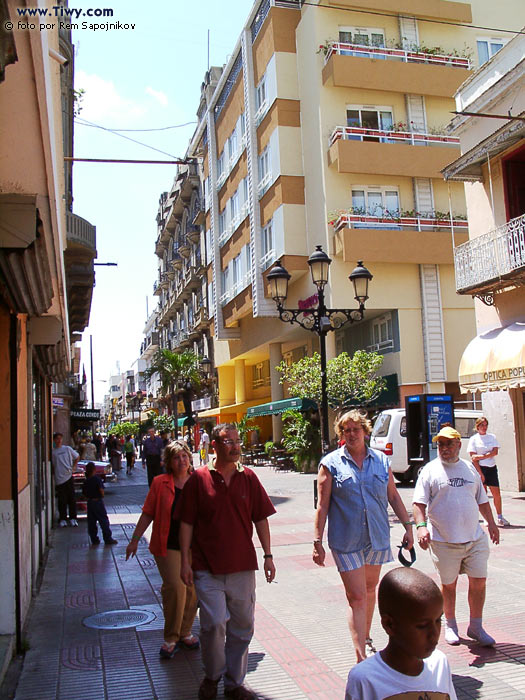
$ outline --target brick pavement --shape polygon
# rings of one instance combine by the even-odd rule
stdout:
[[[29,645],[16,693],[16,700],[194,700],[201,676],[199,652],[180,651],[171,661],[161,661],[157,652],[162,642],[161,580],[147,547],[147,536],[140,542],[137,559],[125,563],[125,550],[147,489],[145,473],[137,467],[130,478],[120,471],[118,484],[108,486],[106,504],[118,546],[90,548],[84,520],[79,527],[55,530],[42,586],[36,599],[26,634]],[[323,569],[315,567],[311,561],[313,475],[274,472],[261,466],[257,470],[279,512],[270,519],[278,583],[267,584],[258,573],[256,632],[250,648],[248,681],[260,700],[333,700],[344,696],[345,679],[354,657],[346,621],[346,600],[332,559]],[[523,584],[525,572],[525,494],[505,493],[504,498],[505,514],[515,526],[502,531],[501,546],[492,547],[485,619],[487,629],[499,641],[495,649],[482,649],[464,638],[458,648],[440,644],[451,662],[458,698],[503,699],[525,698],[525,628],[523,624]],[[85,627],[81,620],[99,611],[135,609],[153,612],[156,618],[148,624],[124,630],[98,630]],[[461,632],[465,632],[468,619],[465,582],[459,579],[457,616]],[[434,577],[428,553],[418,551],[417,566]],[[384,646],[386,637],[375,615],[372,634],[379,648]],[[401,541],[402,528],[392,514],[392,545]],[[412,488],[399,488],[406,505],[411,504]],[[198,618],[193,631],[198,634]]]

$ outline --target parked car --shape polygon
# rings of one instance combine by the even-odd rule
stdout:
[[[407,456],[406,423],[405,408],[383,410],[375,420],[370,440],[370,446],[385,453],[390,458],[393,475],[400,482],[408,482],[416,479],[420,466],[416,469],[409,466]],[[470,460],[467,448],[469,438],[475,433],[475,420],[482,415],[482,411],[472,409],[454,409],[455,427],[461,435],[461,448],[460,457],[465,459]]]
[[[104,483],[113,482],[117,482],[117,476],[114,472],[110,462],[100,461],[94,461],[96,469],[96,475],[100,477]],[[90,460],[79,460],[75,471],[73,474],[74,482],[76,487],[80,487],[85,481],[85,468],[89,461]]]

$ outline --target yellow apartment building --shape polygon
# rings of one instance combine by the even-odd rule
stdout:
[[[523,187],[525,179],[525,36],[519,35],[511,39],[460,88],[456,96],[457,111],[469,113],[459,115],[452,121],[453,133],[461,138],[462,156],[444,170],[447,181],[465,182],[470,240],[454,249],[457,293],[475,298],[477,330],[464,349],[459,368],[459,380],[463,391],[481,392],[483,410],[489,421],[489,430],[497,436],[500,446],[498,457],[499,476],[502,488],[525,490],[525,242],[525,197]],[[525,20],[525,8],[521,13],[521,27]]]
[[[373,274],[365,320],[329,334],[328,356],[361,348],[376,350],[384,355],[383,375],[388,376],[389,393],[382,402],[399,406],[408,394],[450,391],[460,401],[457,370],[463,348],[476,331],[472,299],[455,294],[453,246],[468,240],[464,191],[460,182],[444,183],[440,170],[460,154],[458,138],[445,132],[455,106],[453,95],[477,65],[501,46],[494,31],[469,26],[514,28],[521,3],[511,0],[502,8],[484,0],[453,2],[446,0],[342,0],[303,4],[298,0],[265,0],[255,3],[224,70],[211,69],[203,82],[197,128],[187,154],[199,164],[203,190],[203,223],[206,258],[206,295],[219,389],[219,407],[201,412],[202,419],[238,420],[251,407],[285,398],[275,367],[281,359],[293,361],[317,349],[317,335],[278,320],[274,302],[269,298],[266,274],[278,259],[291,274],[288,305],[296,307],[314,294],[306,260],[318,244],[333,258],[326,295],[329,307],[352,308],[355,304],[348,276],[359,258]],[[280,438],[280,418],[258,417],[262,438]]]

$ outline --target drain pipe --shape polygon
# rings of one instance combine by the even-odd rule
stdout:
[[[17,380],[17,352],[18,320],[15,314],[10,315],[10,336],[9,340],[10,370],[10,403],[11,425],[11,482],[13,506],[14,535],[13,539],[14,549],[15,598],[16,654],[22,654],[21,590],[20,579],[20,548],[19,515],[17,455],[18,429]]]

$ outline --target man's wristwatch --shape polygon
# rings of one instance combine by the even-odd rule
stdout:
[[[273,555],[271,554],[264,554],[263,557],[265,559],[273,559]]]

